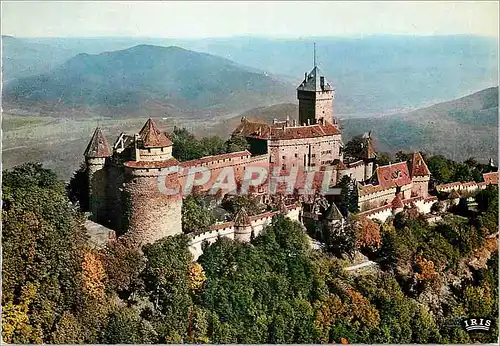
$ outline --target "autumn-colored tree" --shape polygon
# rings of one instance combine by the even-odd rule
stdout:
[[[81,275],[82,271],[81,263],[86,240],[82,215],[69,203],[64,186],[57,178],[54,173],[37,164],[28,163],[3,173],[2,191],[2,296],[3,316],[2,323],[4,341],[15,343],[51,343],[53,329],[59,322],[64,313],[74,311],[78,306],[78,300],[82,293]]]
[[[204,274],[203,268],[200,264],[196,263],[191,263],[189,267],[189,273],[188,284],[190,288],[191,289],[195,291],[200,290],[204,283],[206,279],[205,272]]]
[[[380,233],[380,226],[374,221],[366,217],[362,217],[355,223],[356,245],[358,248],[369,247],[376,248],[380,247],[382,243],[382,239]]]
[[[99,254],[95,251],[87,251],[84,255],[84,259],[82,264],[83,274],[83,287],[85,292],[94,297],[103,297],[104,295],[106,276],[106,272],[103,264]]]

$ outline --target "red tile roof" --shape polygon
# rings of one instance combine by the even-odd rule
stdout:
[[[325,123],[324,125],[318,124],[311,125],[305,126],[291,127],[271,128],[271,133],[270,140],[287,140],[292,139],[311,138],[327,136],[337,135],[341,134],[337,127],[329,123]]]
[[[498,180],[499,176],[498,172],[493,172],[489,173],[485,173],[483,174],[483,178],[486,184],[488,185],[492,184],[494,185],[498,185]]]
[[[233,131],[233,135],[240,135],[246,137],[258,138],[267,139],[270,134],[270,127],[268,124],[248,121],[246,118],[242,118],[240,125]]]
[[[430,172],[427,166],[420,153],[418,152],[414,152],[412,158],[408,163],[410,172],[412,177],[417,176],[426,176],[430,175]]]
[[[111,151],[109,145],[100,128],[97,127],[84,153],[85,157],[90,158],[103,158],[111,156]]]
[[[159,130],[156,124],[153,119],[149,118],[139,133],[141,139],[142,139],[144,147],[148,148],[149,147],[165,147],[173,145],[171,141],[167,136],[167,135]]]
[[[274,140],[285,140],[305,138],[311,138],[336,135],[341,135],[340,130],[335,126],[329,123],[303,126],[282,127],[272,126],[263,123],[251,122],[243,118],[241,124],[237,127],[233,133],[233,135],[239,135],[247,137]]]
[[[170,158],[172,159],[161,161],[128,161],[124,163],[125,168],[126,167],[142,169],[147,169],[164,168],[179,165],[179,162],[174,158]]]
[[[386,190],[390,188],[392,186],[386,187],[379,185],[368,185],[366,186],[360,186],[359,192],[359,196],[363,196]]]
[[[411,179],[406,162],[401,162],[399,163],[377,167],[376,173],[379,185],[385,188],[400,186],[406,185],[411,183]]]

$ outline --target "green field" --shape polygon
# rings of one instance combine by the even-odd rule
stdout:
[[[38,116],[26,116],[3,114],[2,126],[3,134],[2,160],[4,170],[28,161],[42,162],[46,168],[54,170],[63,179],[67,181],[83,159],[83,153],[97,125],[101,127],[111,146],[121,132],[137,133],[145,122],[146,118],[109,119],[97,118],[58,118]],[[187,121],[182,124],[189,129],[196,132],[207,125],[201,122]],[[168,130],[179,124],[169,120],[155,119],[161,129]]]

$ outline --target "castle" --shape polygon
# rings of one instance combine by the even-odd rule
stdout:
[[[252,122],[244,118],[231,135],[245,137],[249,145],[249,150],[207,157],[180,163],[172,155],[172,143],[167,134],[161,131],[152,119],[148,120],[137,134],[121,133],[111,148],[100,128],[96,129],[85,151],[89,196],[89,210],[94,221],[108,225],[121,237],[138,246],[172,235],[182,233],[181,214],[183,194],[164,194],[159,190],[158,183],[164,169],[171,167],[181,168],[164,177],[170,186],[182,188],[186,183],[191,168],[201,167],[215,174],[229,167],[236,171],[236,180],[241,182],[244,169],[249,166],[261,166],[287,176],[294,169],[298,174],[298,180],[305,184],[310,172],[314,172],[313,187],[318,189],[327,171],[332,172],[327,185],[334,186],[345,175],[357,180],[360,210],[365,211],[387,206],[394,211],[400,211],[406,200],[427,198],[430,173],[420,154],[416,152],[410,161],[375,167],[376,154],[369,134],[364,136],[361,151],[353,157],[344,157],[341,130],[333,113],[334,89],[315,65],[310,73],[305,73],[304,79],[297,89],[299,108],[298,119],[274,120],[272,124]],[[252,230],[260,232],[270,220],[271,214],[249,218],[242,210],[232,222],[212,227],[210,232],[231,234],[233,238],[248,241]],[[300,203],[297,201],[281,208],[281,212],[295,219],[300,219]],[[266,200],[273,191],[269,191],[267,181],[250,191]],[[213,177],[201,186],[201,190],[208,190],[214,183]],[[217,194],[224,195],[230,191],[221,189]]]

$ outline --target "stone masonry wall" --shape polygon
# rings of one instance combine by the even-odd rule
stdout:
[[[125,175],[124,200],[126,202],[127,216],[126,225],[128,230],[125,236],[128,243],[135,246],[139,246],[145,243],[152,243],[159,239],[170,236],[182,233],[181,217],[182,203],[182,197],[179,195],[166,195],[161,193],[158,188],[158,178],[159,170],[127,170]],[[177,175],[174,179],[178,179]]]
[[[89,210],[92,214],[91,218],[93,221],[106,224],[108,220],[107,214],[106,191],[108,172],[106,165],[106,158],[91,158],[87,160],[87,174],[89,190]]]
[[[194,233],[187,236],[191,238],[189,244],[189,249],[196,261],[203,252],[202,249],[202,245],[205,241],[209,244],[214,243],[218,237],[227,237],[231,239],[235,239],[234,225],[232,221],[214,225],[208,231],[200,233]],[[273,212],[268,212],[250,217],[251,222],[251,226],[254,236],[258,236],[267,226],[271,224],[273,216],[278,214],[280,212],[277,211]],[[299,215],[302,208],[298,206],[293,206],[289,208],[286,216],[295,221],[299,221]]]

